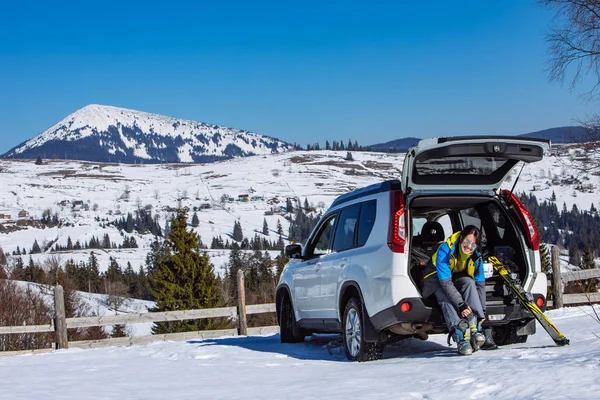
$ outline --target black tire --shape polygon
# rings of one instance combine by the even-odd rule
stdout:
[[[508,345],[513,344],[526,343],[528,335],[517,335],[518,325],[513,323],[509,323],[509,324],[501,326],[497,326],[493,328],[493,338],[495,343],[500,346]]]
[[[294,310],[288,295],[284,295],[281,302],[280,309],[280,339],[281,343],[296,343],[303,342],[305,338],[305,334],[303,330],[299,328],[295,319]]]
[[[356,298],[351,298],[347,303],[345,309],[342,322],[342,337],[347,358],[352,361],[371,361],[381,359],[384,348],[384,344],[380,342],[366,342],[364,336],[364,315],[361,300]]]

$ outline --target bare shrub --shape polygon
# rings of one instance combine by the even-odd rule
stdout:
[[[16,282],[8,280],[2,280],[0,283],[0,326],[44,325],[50,323],[50,308],[45,302],[42,295],[29,286],[26,288],[20,287]],[[0,351],[6,351],[29,350],[51,347],[54,340],[54,333],[28,333],[20,334],[0,335]]]

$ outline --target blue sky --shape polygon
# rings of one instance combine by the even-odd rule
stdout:
[[[549,83],[544,71],[547,57],[544,39],[553,13],[527,0],[447,2],[359,1],[229,1],[217,2],[32,2],[3,4],[3,22],[0,27],[0,154],[32,137],[88,103],[111,105],[249,130],[304,145],[327,140],[356,140],[361,144],[372,144],[409,136],[426,137],[466,134],[516,134],[571,124],[595,110],[597,106],[579,97],[585,86],[570,92],[567,87]]]

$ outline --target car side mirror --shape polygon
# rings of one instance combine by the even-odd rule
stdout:
[[[298,244],[290,244],[285,247],[285,253],[286,257],[291,258],[301,258],[302,252],[302,245]]]

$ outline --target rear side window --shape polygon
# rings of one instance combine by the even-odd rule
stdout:
[[[360,204],[346,208],[340,212],[335,234],[333,245],[333,252],[339,252],[352,248],[360,210]]]
[[[376,200],[373,200],[362,203],[360,214],[359,224],[358,229],[358,240],[357,247],[361,247],[364,246],[373,228],[376,216]]]

